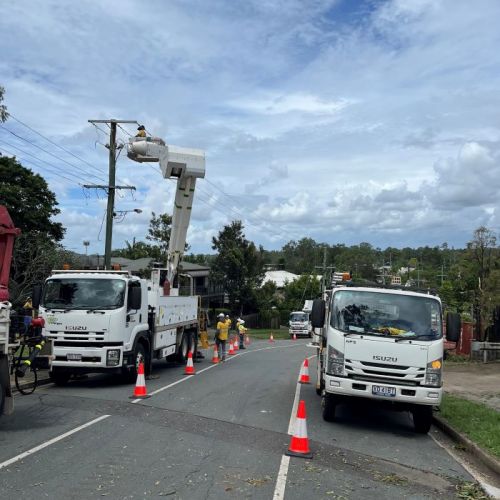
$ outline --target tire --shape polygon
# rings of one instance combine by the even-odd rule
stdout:
[[[50,372],[50,377],[56,386],[66,386],[71,376],[70,372],[61,371],[54,369]]]
[[[37,386],[38,380],[37,371],[36,369],[32,369],[25,372],[28,374],[28,378],[31,378],[30,382],[24,383],[25,379],[19,376],[16,369],[15,376],[15,385],[19,392],[23,395],[27,395],[32,394],[35,390]]]
[[[187,331],[183,331],[181,342],[177,354],[177,361],[183,364],[187,362],[188,353],[191,348],[191,332]]]
[[[145,347],[141,342],[137,342],[134,351],[133,358],[135,361],[131,369],[125,370],[124,375],[125,379],[130,383],[134,383],[136,382],[139,364],[140,359],[142,359],[144,363],[145,368],[147,371],[148,361]]]
[[[426,434],[429,432],[432,422],[433,415],[432,410],[432,406],[422,406],[417,406],[412,409],[412,414],[415,432],[422,434]]]
[[[322,414],[324,421],[331,422],[335,421],[335,417],[337,402],[336,397],[328,393],[324,392],[322,399]]]

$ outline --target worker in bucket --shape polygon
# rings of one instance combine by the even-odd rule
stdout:
[[[228,338],[229,325],[228,324],[223,313],[218,314],[218,320],[216,328],[216,335],[215,339],[221,361],[224,362],[226,358],[226,342]]]
[[[137,129],[138,131],[135,137],[145,138],[147,135],[146,130],[144,126],[145,125],[140,125]]]
[[[246,331],[247,333],[247,329],[245,326],[245,321],[241,319],[239,319],[237,325],[237,327],[239,335],[239,349],[247,349],[244,345],[244,338]]]

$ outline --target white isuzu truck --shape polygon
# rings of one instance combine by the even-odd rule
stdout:
[[[34,293],[33,306],[39,306],[39,315],[45,319],[44,335],[53,342],[52,377],[57,384],[65,384],[73,374],[93,372],[120,372],[134,381],[140,358],[145,361],[146,374],[150,372],[152,360],[161,358],[185,360],[189,350],[196,349],[198,330],[198,296],[178,296],[178,289],[171,287],[175,282],[179,262],[184,250],[197,177],[202,179],[205,174],[205,157],[203,151],[168,146],[161,140],[133,137],[128,144],[128,157],[139,162],[159,162],[164,177],[177,179],[177,184],[166,269],[153,269],[150,280],[141,279],[125,271],[66,270],[53,272],[40,289]]]
[[[364,398],[390,404],[394,409],[405,410],[412,412],[415,431],[427,434],[432,421],[432,408],[440,404],[443,390],[443,327],[441,303],[439,297],[430,293],[379,287],[357,286],[349,284],[335,287],[324,294],[324,298],[314,301],[311,316],[312,326],[320,331],[320,342],[317,359],[317,393],[322,396],[322,413],[325,421],[334,421],[338,404],[348,403],[355,398]],[[448,312],[446,323],[447,340],[457,341],[460,334],[460,315]]]
[[[289,320],[289,333],[291,338],[293,335],[300,336],[307,336],[312,337],[312,331],[310,322],[309,317],[309,313],[302,311],[294,311],[290,313]]]

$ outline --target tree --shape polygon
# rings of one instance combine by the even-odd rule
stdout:
[[[152,212],[148,234],[146,237],[147,240],[152,242],[152,247],[156,247],[159,253],[159,257],[164,259],[166,261],[171,232],[172,216],[166,213],[157,215],[155,212]]]
[[[15,225],[25,233],[34,233],[44,235],[51,240],[56,241],[62,240],[65,230],[60,222],[53,222],[52,218],[60,213],[55,195],[49,188],[45,179],[31,170],[22,166],[15,158],[0,156],[0,202],[7,207]]]
[[[262,281],[264,275],[263,268],[263,248],[257,249],[254,244],[246,239],[243,230],[242,221],[234,221],[230,224],[226,225],[212,241],[212,248],[218,252],[214,260],[211,271],[211,278],[215,284],[222,285],[229,298],[229,305],[232,313],[241,315],[246,311],[256,306],[256,292]]]
[[[286,310],[292,311],[297,310],[302,310],[305,300],[319,298],[321,291],[320,281],[313,275],[303,274],[297,279],[286,284],[283,290],[284,298],[281,307]]]
[[[5,90],[3,86],[0,86],[0,122],[2,122],[2,123],[6,121],[9,115],[7,111],[7,107],[3,104],[2,103],[4,99]]]
[[[57,242],[62,239],[65,231],[61,223],[53,222],[52,217],[58,214],[57,201],[53,192],[49,190],[47,183],[41,176],[24,167],[14,158],[0,157],[0,203],[6,206],[15,225],[23,232],[16,238],[11,269],[11,278],[9,286],[11,299],[15,306],[19,306],[31,292],[32,286],[43,281],[53,268],[59,267],[64,263],[70,263],[74,260],[70,253],[65,251]]]

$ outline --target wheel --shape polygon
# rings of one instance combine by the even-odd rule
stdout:
[[[136,382],[139,366],[141,359],[144,363],[146,370],[148,363],[147,357],[146,350],[144,346],[141,342],[137,342],[134,350],[133,359],[135,360],[132,369],[124,369],[124,376],[126,380],[130,383],[134,383]]]
[[[328,422],[333,422],[335,419],[335,415],[337,403],[335,397],[331,394],[324,392],[322,399],[322,415],[324,420]]]
[[[16,387],[21,394],[26,395],[32,394],[35,390],[37,386],[37,369],[31,369],[27,370],[25,374],[16,370],[15,373],[15,383]]]
[[[60,386],[66,386],[71,376],[71,373],[54,369],[50,372],[50,377],[55,384],[55,385]]]
[[[189,331],[184,331],[182,337],[181,343],[179,347],[177,355],[177,359],[179,363],[186,363],[189,351],[191,348],[191,335]]]
[[[427,434],[429,432],[432,422],[433,413],[432,412],[432,406],[425,406],[416,406],[411,410],[412,414],[414,425],[415,432],[423,434]]]
[[[5,391],[6,391],[3,385],[0,385],[0,415],[4,414],[3,413],[5,402]]]

